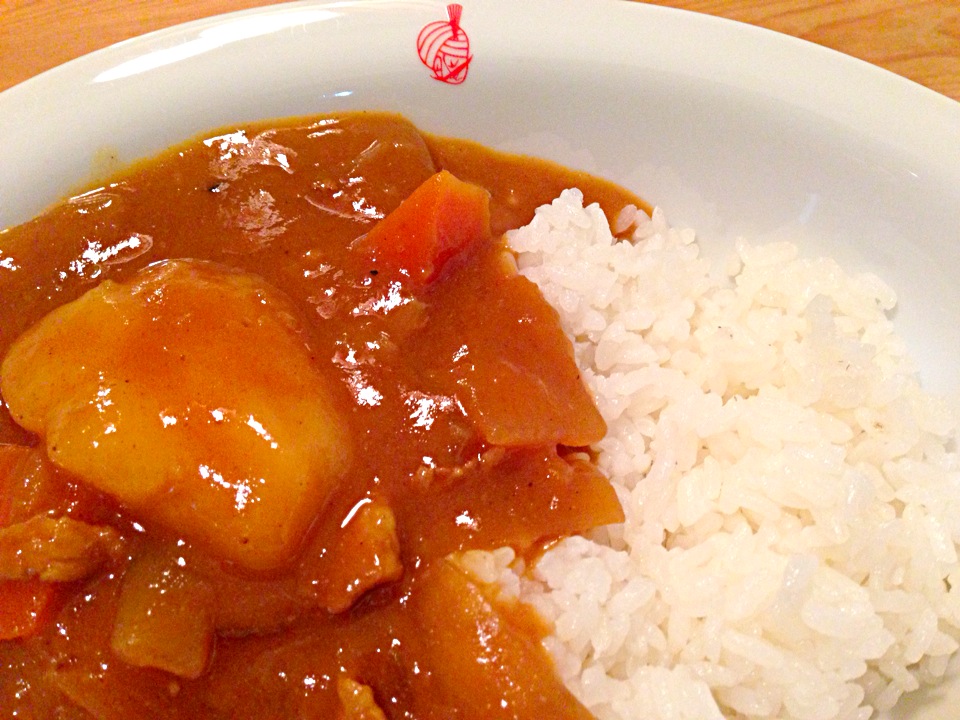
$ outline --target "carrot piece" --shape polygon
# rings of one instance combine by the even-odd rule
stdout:
[[[415,287],[427,284],[441,272],[446,263],[476,242],[490,237],[489,193],[484,188],[461,181],[447,171],[440,171],[419,186],[400,206],[372,228],[361,242],[371,251],[373,261],[385,268],[408,276]]]
[[[0,640],[7,640],[29,637],[38,631],[48,620],[53,610],[57,586],[34,578],[25,580],[0,580]]]

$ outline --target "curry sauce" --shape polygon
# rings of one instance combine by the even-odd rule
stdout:
[[[617,496],[583,449],[601,438],[606,428],[583,385],[555,312],[516,268],[500,236],[532,219],[534,208],[574,185],[611,215],[640,200],[603,181],[541,161],[502,155],[468,142],[425,136],[400,116],[362,113],[229,128],[176,147],[52,208],[39,218],[0,234],[0,391],[0,707],[12,718],[585,718],[590,716],[564,689],[539,641],[546,631],[533,613],[472,577],[457,558],[462,552],[508,546],[528,557],[549,541],[623,519]]]

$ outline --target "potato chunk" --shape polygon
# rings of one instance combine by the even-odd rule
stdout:
[[[207,584],[179,566],[176,561],[159,553],[148,553],[135,559],[125,572],[111,642],[113,651],[131,665],[160,668],[181,677],[196,678],[202,674],[207,665],[214,641],[213,592]]]
[[[310,523],[335,487],[349,460],[347,440],[328,388],[313,362],[288,300],[258,278],[197,261],[160,262],[145,269],[128,285],[106,281],[74,302],[57,309],[18,339],[0,367],[0,389],[13,417],[24,427],[45,437],[50,459],[127,505],[138,516],[171,529],[223,559],[257,570],[276,568],[290,561]]]

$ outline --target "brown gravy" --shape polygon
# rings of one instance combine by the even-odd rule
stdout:
[[[508,546],[532,556],[544,542],[622,519],[612,488],[575,447],[595,441],[604,431],[580,380],[555,315],[533,285],[510,270],[500,234],[531,220],[534,209],[573,185],[613,217],[625,204],[641,202],[621,188],[550,163],[491,152],[477,144],[422,135],[402,117],[371,112],[228,128],[140,164],[0,236],[0,356],[10,357],[3,379],[6,406],[0,407],[0,706],[22,718],[585,718],[589,716],[556,678],[539,641],[544,629],[528,610],[496,597],[448,557],[449,553]],[[230,485],[212,470],[202,471],[196,496],[172,481],[165,506],[154,489],[164,483],[170,432],[198,425],[199,397],[218,392],[257,409],[245,423],[269,441],[271,429],[305,421],[327,440],[291,451],[294,460],[340,453],[315,492],[300,491],[296,465],[266,465],[294,489],[276,496],[235,483],[225,506],[214,484]],[[398,207],[442,169],[489,192],[489,228],[420,276],[377,246]],[[62,396],[95,382],[83,374],[60,378],[64,356],[90,368],[117,399],[116,415],[79,413],[53,448],[54,413]],[[83,297],[89,321],[83,332],[36,342],[53,342],[57,360],[26,355],[19,337],[60,306]],[[12,532],[47,533],[44,547],[77,555],[74,565],[46,568],[53,579],[13,578],[18,568],[3,564],[16,539]],[[222,463],[237,455],[206,414],[186,442],[210,438],[185,465],[215,456]],[[162,426],[142,430],[123,402],[140,407],[167,387]],[[231,543],[252,543],[273,514],[290,539],[259,554]],[[138,306],[134,292],[167,294],[142,318],[99,321],[117,308]],[[298,399],[315,391],[326,409],[315,418],[290,420]],[[223,329],[253,299],[268,310],[233,331]],[[24,630],[12,617],[25,598],[36,604]],[[157,273],[182,280],[183,294],[154,285]],[[167,322],[187,330],[169,341],[149,328]],[[113,445],[106,419],[114,417],[128,445]],[[241,510],[249,500],[269,516],[248,521]],[[92,432],[99,455],[72,449]],[[35,388],[58,388],[43,405]],[[285,378],[265,381],[275,366],[285,368]],[[256,418],[284,415],[265,429]]]

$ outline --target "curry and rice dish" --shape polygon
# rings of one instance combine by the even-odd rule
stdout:
[[[960,501],[956,419],[944,402],[924,394],[887,318],[895,296],[877,277],[847,275],[828,261],[804,261],[791,245],[738,246],[729,267],[718,272],[699,258],[692,233],[673,229],[629,192],[581,173],[422,133],[397,115],[359,113],[226,129],[177,147],[0,234],[0,706],[3,717],[34,718],[704,718],[866,718],[920,684],[942,678],[960,639]]]

